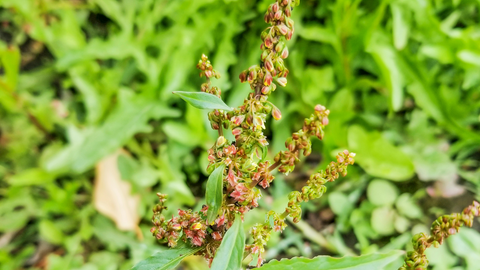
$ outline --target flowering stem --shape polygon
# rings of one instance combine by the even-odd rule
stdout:
[[[221,136],[223,136],[223,128],[220,124],[220,126],[218,130],[218,134],[219,138]]]
[[[278,161],[276,162],[269,167],[268,169],[270,172],[274,170],[279,166],[282,164],[280,163],[282,162]]]

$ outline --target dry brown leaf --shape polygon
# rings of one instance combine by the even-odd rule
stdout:
[[[142,238],[138,225],[140,218],[138,213],[138,209],[140,201],[140,196],[131,194],[131,184],[122,180],[120,172],[117,165],[117,157],[123,153],[120,149],[116,152],[106,157],[96,164],[96,173],[93,198],[95,208],[101,213],[113,220],[119,230],[132,230],[136,231],[138,237]]]

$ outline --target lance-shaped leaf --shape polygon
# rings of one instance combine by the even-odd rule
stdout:
[[[405,253],[402,251],[393,251],[386,253],[377,253],[359,256],[347,256],[340,258],[335,258],[327,256],[319,256],[312,259],[302,258],[284,259],[280,261],[273,260],[259,268],[259,270],[285,270],[308,269],[318,269],[341,270],[352,270],[375,269],[382,269],[387,265],[397,259]]]
[[[216,96],[212,94],[201,92],[193,92],[175,91],[173,93],[179,96],[184,100],[193,106],[200,109],[218,109],[230,111],[234,109],[224,103],[221,99]]]
[[[241,269],[241,264],[243,259],[243,255],[245,246],[245,235],[242,224],[241,217],[238,215],[236,215],[234,223],[230,228],[225,235],[219,248],[215,256],[211,266],[211,270]]]
[[[156,253],[146,259],[141,261],[134,266],[131,270],[167,270],[172,269],[178,265],[182,260],[188,256],[192,255],[199,251],[205,247],[192,247],[186,244],[181,245],[176,248]]]
[[[222,205],[223,193],[223,172],[225,168],[225,164],[222,164],[212,172],[208,179],[206,187],[206,201],[208,208],[207,217],[207,221],[212,225],[215,220]]]

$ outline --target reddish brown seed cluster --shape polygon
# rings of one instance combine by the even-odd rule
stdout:
[[[423,270],[427,269],[428,263],[425,253],[426,249],[432,246],[438,247],[443,243],[446,238],[459,232],[460,227],[464,225],[470,227],[473,225],[474,218],[480,216],[480,203],[474,200],[473,204],[467,207],[460,213],[442,216],[433,222],[431,229],[431,235],[429,236],[424,233],[420,233],[415,235],[412,240],[413,247],[413,251],[407,253],[403,266],[398,269],[400,270]]]

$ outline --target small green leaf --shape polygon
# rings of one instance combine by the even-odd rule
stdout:
[[[371,181],[367,189],[367,196],[370,202],[376,206],[393,205],[393,204],[398,196],[398,190],[396,186],[390,182],[380,179],[376,179]]]
[[[173,93],[179,96],[184,100],[193,106],[200,109],[219,109],[229,111],[234,110],[224,103],[221,99],[216,96],[212,94],[201,92],[191,92],[175,91]]]
[[[165,270],[172,269],[178,265],[182,260],[188,256],[192,255],[199,251],[205,247],[191,247],[186,244],[173,249],[169,249],[165,251],[156,253],[148,258],[137,263],[131,270]]]
[[[45,240],[51,243],[55,244],[59,244],[63,242],[64,238],[64,236],[61,230],[57,228],[53,222],[49,220],[43,219],[39,224],[39,228],[40,236]]]
[[[239,215],[236,215],[234,223],[227,232],[216,254],[211,267],[211,270],[241,269],[241,264],[243,259],[243,255],[245,246],[245,234],[243,228],[241,219]]]
[[[223,172],[225,168],[225,164],[222,164],[212,172],[208,179],[206,187],[206,201],[208,208],[207,217],[207,221],[212,224],[216,218],[218,214],[218,212],[222,205],[223,193]]]
[[[318,269],[341,270],[351,270],[374,269],[381,269],[388,264],[404,254],[404,251],[393,251],[386,253],[377,253],[353,257],[351,256],[347,256],[340,258],[335,258],[327,256],[319,256],[312,259],[302,258],[284,259],[280,261],[274,260],[257,269],[262,270],[285,270],[308,269]]]

